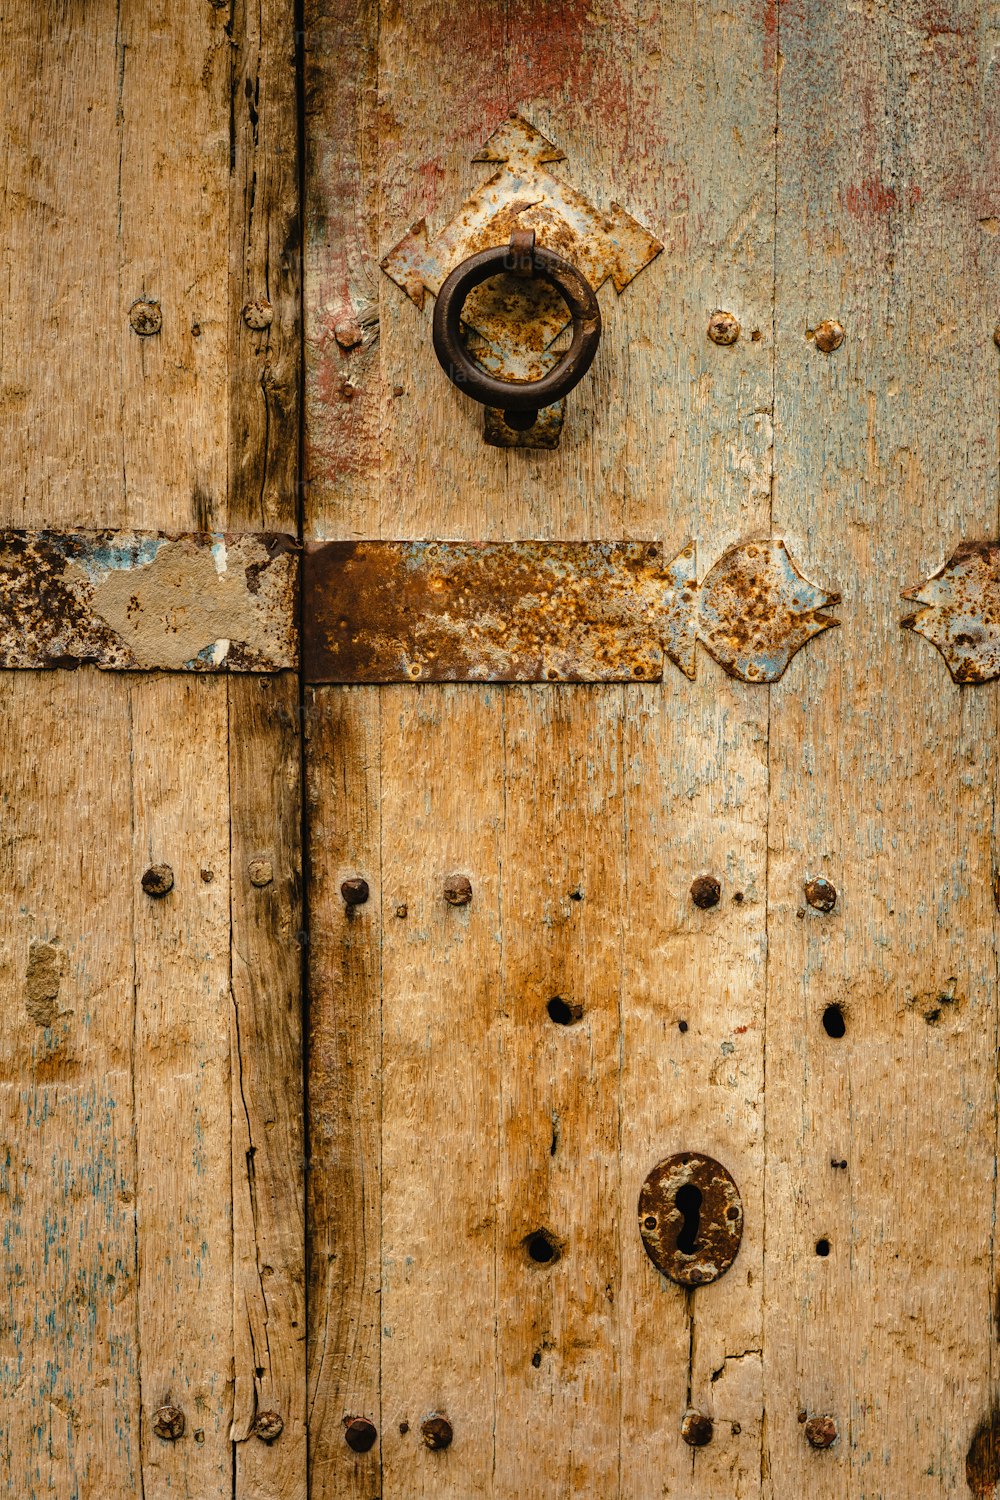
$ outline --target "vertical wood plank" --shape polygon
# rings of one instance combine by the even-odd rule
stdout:
[[[377,536],[377,448],[383,390],[379,306],[383,276],[378,267],[378,87],[380,0],[306,0],[303,54],[305,119],[304,248],[304,493],[307,536]]]
[[[196,0],[152,0],[139,6],[123,6],[119,33],[121,142],[118,215],[120,254],[120,363],[124,390],[119,453],[127,491],[127,518],[115,516],[115,524],[210,528],[225,516],[228,493],[229,264],[231,43],[227,10]],[[156,303],[162,323],[159,333],[141,337],[130,325],[129,310],[136,300]]]
[[[298,680],[290,674],[274,679],[231,678],[228,688],[232,841],[232,983],[235,1439],[235,1500],[304,1500],[307,1491],[304,1101],[301,972],[303,944],[300,755],[302,729]],[[291,0],[271,0],[256,6],[237,1],[230,16],[232,124],[230,170],[229,403],[229,484],[226,515],[229,528],[297,530],[300,286],[295,17]]]
[[[102,0],[85,8],[11,9],[0,20],[0,56],[7,121],[0,214],[0,243],[3,247],[3,294],[0,298],[0,429],[5,457],[5,481],[0,498],[5,524],[32,526],[61,519],[83,525],[121,525],[124,500],[120,422],[122,398],[121,343],[124,317],[119,288],[118,221],[121,120],[120,82],[123,52],[115,0]]]
[[[298,472],[300,356],[300,232],[296,84],[298,49],[293,0],[266,0],[257,4],[236,0],[231,21],[233,68],[231,83],[233,134],[231,142],[229,336],[229,525],[258,529],[294,529]]]
[[[175,1493],[195,1493],[207,1500],[231,1500],[233,1373],[230,1036],[230,934],[227,722],[225,683],[189,677],[153,676],[133,679],[130,694],[133,825],[131,876],[134,894],[136,1011],[133,1059],[139,1182],[136,1208],[139,1282],[139,1337],[143,1402],[141,1483],[147,1500]],[[184,1414],[185,1435],[175,1442],[156,1435],[155,1414],[168,1405]],[[172,890],[157,898],[140,886],[146,869],[167,864],[173,872]]]
[[[367,1500],[380,1490],[380,1443],[359,1454],[345,1442],[345,1422],[358,1418],[380,1426],[381,1270],[381,733],[379,688],[312,689],[307,696],[307,802],[309,847],[308,1180],[309,1269],[308,1326],[310,1496],[315,1500]],[[342,882],[365,879],[370,892],[367,902],[348,906],[341,893]]]
[[[239,1500],[283,1500],[306,1495],[304,1136],[301,1002],[302,904],[300,768],[298,681],[291,673],[272,678],[232,678],[229,683],[232,925],[232,1058],[235,1398],[233,1436],[236,1441],[236,1494]]]
[[[775,517],[793,545],[807,537],[815,568],[842,590],[843,645],[827,637],[810,647],[809,673],[793,669],[773,691],[769,878],[767,1368],[769,1493],[825,1497],[966,1494],[965,1452],[993,1402],[997,996],[991,845],[996,779],[996,686],[958,688],[928,643],[900,629],[900,590],[934,573],[961,538],[997,536],[996,306],[996,62],[1000,14],[992,3],[858,9],[849,5],[780,7],[782,68],[777,265],[779,439],[776,458]],[[810,1449],[801,1417],[833,1415],[840,1437],[827,1452]],[[837,887],[837,905],[828,915],[808,907],[802,885],[820,875]],[[833,317],[847,330],[843,347],[824,355],[809,331]],[[843,1007],[845,1036],[829,1037],[821,1019],[831,1003]]]
[[[503,699],[497,689],[383,688],[382,865],[383,960],[382,1047],[382,1462],[384,1494],[463,1500],[493,1496],[495,1400],[494,1358],[499,1108],[500,858],[503,810]],[[455,1435],[451,1447],[433,1452],[422,1440],[422,1424],[435,1413],[448,1419]],[[452,877],[465,877],[472,890],[468,904],[451,904],[444,894]]]
[[[136,1178],[131,1065],[133,1008],[131,904],[125,883],[131,862],[127,684],[121,677],[8,673],[0,711],[0,878],[6,939],[0,950],[0,984],[6,1001],[0,1043],[0,1262],[4,1291],[0,1321],[0,1486],[10,1495],[133,1495],[140,1481],[135,1214]]]
[[[652,1495],[759,1496],[761,1479],[762,1391],[763,1128],[768,689],[733,682],[700,649],[695,683],[669,668],[662,687],[628,690],[624,743],[628,899],[624,915],[622,1115],[622,1382],[621,1495],[633,1500]],[[627,411],[624,463],[625,524],[637,535],[662,535],[668,557],[695,537],[701,579],[729,543],[769,534],[773,406],[773,216],[776,58],[761,6],[663,11],[656,5],[642,6],[630,79],[629,105],[647,125],[648,145],[635,153],[636,194],[651,201],[666,251],[621,299],[614,389]],[[635,1210],[642,1181],[659,1160],[681,1150],[703,1150],[731,1170],[741,1192],[745,1216],[743,1244],[733,1268],[718,1282],[689,1292],[661,1278],[642,1250]],[[713,1438],[706,1448],[689,1447],[681,1438],[681,1422],[689,1405],[714,1421]],[[718,307],[735,314],[742,330],[736,344],[721,348],[707,338],[709,318]],[[691,902],[691,883],[704,873],[721,881],[721,904],[701,911]]]
[[[621,1239],[632,1227],[620,1214],[619,1089],[621,1050],[622,913],[627,894],[622,809],[622,692],[618,688],[561,692],[535,687],[506,690],[505,817],[502,869],[503,965],[498,1088],[500,1099],[497,1277],[496,1493],[534,1498],[618,1493],[620,1409],[618,1303]]]
[[[102,1202],[108,1161],[140,1155],[116,1203],[139,1220],[141,1296],[122,1271],[107,1271],[122,1307],[101,1354],[102,1298],[94,1291],[95,1334],[86,1357],[94,1390],[116,1392],[114,1431],[83,1394],[58,1396],[69,1422],[68,1438],[46,1436],[58,1493],[183,1492],[248,1496],[305,1495],[300,1041],[296,941],[286,918],[298,899],[295,689],[291,678],[271,685],[273,711],[262,712],[256,685],[143,681],[134,684],[135,804],[154,832],[192,863],[158,913],[137,893],[139,1010],[121,1000],[141,1111],[136,1134],[104,1054],[114,1055],[118,1012],[99,1011],[76,1089],[113,1102],[84,1128],[46,1105],[49,1193],[35,1192],[32,1222],[80,1239],[82,1268],[93,1248],[86,1180]],[[295,527],[298,375],[295,42],[291,4],[215,7],[192,0],[180,6],[89,5],[85,16],[6,17],[2,64],[13,123],[5,155],[4,242],[7,247],[0,420],[7,424],[8,480],[1,505],[9,522],[32,525]],[[229,777],[234,791],[233,852],[242,876],[233,894],[234,1006],[243,1010],[241,1124],[256,1133],[257,1224],[248,1223],[246,1154],[239,1177],[239,1351],[254,1331],[268,1346],[260,1366],[252,1350],[237,1370],[251,1424],[263,1398],[282,1406],[286,1429],[272,1446],[247,1437],[234,1481],[230,1426],[233,1398],[232,1155],[229,1142],[229,913]],[[90,810],[124,774],[118,812],[129,805],[127,746],[107,715],[127,726],[128,685],[85,672],[17,683],[27,721],[37,686],[39,722],[87,722],[78,704],[93,698],[94,726],[81,735],[81,758],[101,722],[114,764],[106,774],[88,759],[92,785],[79,799],[54,798],[44,828],[58,841],[57,811],[72,830],[75,799]],[[277,876],[270,896],[249,884],[239,859],[277,814]],[[152,1435],[152,1417],[166,1390],[185,1408],[186,1436],[171,1444]],[[76,1323],[53,1313],[50,1368],[73,1372]],[[141,296],[159,304],[161,331],[142,338],[129,324],[130,305]],[[114,899],[131,913],[136,870],[129,852],[117,862]],[[272,304],[269,329],[251,330],[241,310],[260,295]],[[27,1381],[12,1392],[11,1431],[29,1410]],[[47,1491],[42,1468],[17,1483],[18,1494]],[[45,865],[34,866],[32,880],[44,895]],[[11,1340],[26,1336],[11,1306]],[[274,787],[282,794],[273,808],[260,801]],[[227,776],[227,703],[233,748]],[[116,1257],[110,1220],[105,1253]]]
[[[766,887],[767,691],[717,676],[696,696],[685,682],[663,692],[644,688],[631,695],[625,736],[628,904],[626,914],[622,1103],[622,1494],[759,1495],[762,1410],[763,1107],[764,895]],[[720,1280],[689,1290],[664,1279],[647,1258],[638,1233],[637,1198],[646,1174],[667,1156],[692,1149],[713,1157],[732,1173],[745,1209],[743,1240],[734,1265]],[[689,1407],[714,1423],[712,1441],[704,1448],[688,1447],[680,1428]],[[722,887],[719,905],[701,910],[691,900],[691,882],[701,874],[714,875]]]

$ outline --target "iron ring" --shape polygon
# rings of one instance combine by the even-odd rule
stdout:
[[[474,400],[522,418],[558,401],[579,383],[593,362],[601,335],[602,323],[597,296],[583,275],[561,256],[538,246],[519,251],[513,244],[498,246],[473,254],[448,275],[436,299],[433,317],[433,346],[440,364],[453,383]],[[508,381],[490,375],[472,358],[461,336],[461,315],[468,295],[483,282],[506,271],[537,276],[549,283],[564,300],[572,316],[573,332],[571,345],[551,371],[535,381]]]

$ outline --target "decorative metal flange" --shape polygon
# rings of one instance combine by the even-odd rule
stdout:
[[[662,1161],[648,1174],[638,1197],[638,1226],[644,1249],[657,1269],[677,1283],[688,1286],[706,1285],[723,1275],[733,1263],[740,1247],[743,1229],[743,1208],[738,1188],[730,1173],[717,1160],[696,1152],[681,1152]]]
[[[508,243],[513,230],[534,231],[537,246],[554,252],[573,265],[595,291],[610,278],[618,293],[663,250],[662,244],[616,203],[605,213],[551,172],[551,165],[564,159],[564,153],[516,113],[501,124],[473,159],[496,165],[497,170],[437,234],[431,237],[422,218],[384,258],[381,266],[421,309],[428,291],[436,296],[450,273],[472,256]],[[505,275],[477,287],[466,301],[462,316],[472,353],[487,372],[507,381],[539,380],[559,361],[560,351],[553,347],[570,322],[570,313],[559,294],[538,277],[530,282]],[[503,446],[556,446],[562,402],[542,410],[534,427],[521,434],[505,426],[501,408],[487,408],[487,441]]]
[[[925,606],[902,619],[901,625],[925,637],[940,651],[956,684],[984,683],[1000,676],[1000,541],[962,542],[947,563],[925,582],[903,592],[902,597]]]

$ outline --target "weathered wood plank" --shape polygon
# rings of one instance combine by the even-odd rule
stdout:
[[[619,1303],[621,1241],[634,1227],[622,1210],[619,1177],[622,949],[622,919],[628,891],[623,837],[622,692],[556,693],[543,687],[506,693],[502,875],[503,966],[498,1079],[500,1122],[498,1151],[495,1472],[496,1494],[534,1499],[618,1493],[620,1404]]]
[[[228,694],[232,884],[232,1002],[235,1438],[234,1500],[305,1500],[307,1488],[306,1421],[305,1146],[301,972],[304,942],[300,764],[302,725],[297,678],[287,674],[270,682],[244,683]],[[268,0],[257,6],[238,0],[227,14],[231,43],[229,363],[229,458],[227,524],[297,532],[300,377],[298,143],[296,68],[299,45],[292,0]]]
[[[301,263],[296,76],[301,38],[296,35],[294,0],[234,0],[229,25],[233,47],[230,207],[229,368],[229,484],[227,502],[229,522],[265,530],[294,526],[297,500],[300,388],[300,329],[299,306]]]
[[[135,1021],[133,1067],[139,1176],[136,1206],[139,1292],[139,1352],[142,1387],[142,1488],[147,1500],[178,1491],[231,1500],[233,1371],[230,1044],[230,938],[227,716],[223,685],[191,678],[155,676],[133,681],[130,694],[130,756],[133,770],[132,857],[129,873],[134,893]],[[157,1435],[156,1414],[167,1406],[182,1412],[186,1434],[175,1442]],[[163,865],[171,870],[171,887],[162,895],[148,893],[146,872]]]
[[[133,955],[131,905],[125,883],[131,862],[127,683],[122,679],[8,675],[0,706],[0,878],[6,939],[0,952],[4,1023],[0,1037],[0,1266],[5,1292],[0,1323],[0,1486],[12,1496],[135,1495],[140,1485],[135,1206],[137,1180],[133,1122]]]
[[[3,192],[0,196],[0,242],[3,246],[4,290],[0,312],[3,376],[0,385],[0,432],[5,459],[0,514],[5,524],[125,525],[125,490],[121,451],[122,339],[129,332],[119,282],[118,220],[121,152],[121,78],[124,38],[119,32],[116,0],[100,0],[85,11],[12,9],[0,20],[0,52],[6,120]]]
[[[628,899],[624,927],[622,1122],[622,1496],[750,1497],[760,1494],[763,1205],[763,1051],[767,690],[710,675],[706,665],[692,684],[670,675],[660,690],[631,694],[624,742]],[[727,542],[769,535],[772,430],[773,188],[776,61],[760,6],[742,3],[734,7],[640,8],[624,72],[629,126],[617,148],[634,183],[624,201],[652,203],[651,223],[666,243],[664,255],[622,297],[607,409],[622,426],[625,526],[661,536],[668,555],[693,534],[701,541],[699,576]],[[734,1267],[715,1283],[688,1291],[662,1280],[642,1249],[635,1218],[640,1184],[658,1161],[683,1149],[708,1152],[732,1172],[744,1202],[744,1236]],[[680,1429],[688,1406],[714,1421],[712,1441],[700,1449],[685,1444]],[[741,330],[738,342],[721,347],[708,338],[709,319],[720,307],[735,315]],[[719,879],[722,899],[713,909],[692,903],[691,883],[702,874]],[[820,576],[801,547],[795,555],[809,577]],[[637,120],[643,145],[632,151]]]
[[[996,792],[996,685],[959,689],[929,643],[900,630],[901,590],[931,575],[962,539],[997,535],[995,286],[998,277],[995,66],[1000,14],[994,4],[857,8],[847,4],[782,6],[777,281],[778,351],[775,519],[788,537],[808,537],[817,563],[842,591],[850,650],[833,660],[827,642],[816,643],[808,674],[794,671],[772,692],[769,911],[766,1384],[770,1494],[827,1497],[966,1494],[966,1450],[995,1398],[995,1179],[997,986],[991,836]],[[801,1416],[832,1415],[840,1435],[830,1451],[812,1451]],[[820,876],[837,888],[836,906],[826,914],[804,900],[803,883]],[[847,330],[843,347],[825,355],[810,334],[826,318]],[[829,1036],[822,1021],[827,1006],[842,1006],[845,1035]]]
[[[384,688],[381,791],[383,955],[382,959],[381,1422],[383,1494],[453,1500],[493,1496],[495,1455],[495,1331],[500,1072],[499,1067],[501,845],[503,810],[503,703],[501,689]],[[454,1432],[453,1446],[435,1452],[424,1441],[423,1424],[435,1414],[445,1417]],[[475,793],[467,770],[473,746]]]
[[[228,495],[230,100],[232,41],[227,27],[228,11],[200,0],[146,0],[142,5],[122,7],[117,37],[120,65],[119,115],[121,124],[117,234],[119,257],[118,358],[124,385],[116,449],[125,480],[127,521],[138,526],[212,529],[225,514]],[[134,326],[150,327],[150,316],[159,331],[142,335]]]
[[[56,1421],[33,1439],[37,1383],[26,1377],[10,1391],[10,1482],[19,1494],[174,1493],[298,1497],[305,1494],[302,1234],[296,942],[277,903],[241,876],[230,903],[229,779],[233,787],[235,856],[277,816],[275,867],[287,902],[297,900],[296,727],[292,679],[228,698],[222,683],[194,695],[158,680],[112,683],[85,670],[10,686],[24,724],[68,740],[60,757],[36,756],[49,781],[35,782],[48,852],[23,871],[27,911],[46,908],[47,873],[85,842],[104,883],[51,945],[81,964],[93,930],[90,968],[63,972],[60,988],[89,1020],[91,985],[99,980],[115,1003],[95,1009],[86,1044],[76,1042],[73,1092],[45,1101],[38,1145],[50,1164],[42,1182],[33,1145],[27,1231],[33,1243],[72,1245],[73,1285],[41,1338],[26,1304],[11,1303],[11,1347],[33,1336],[37,1355],[58,1372]],[[0,419],[5,425],[4,523],[32,527],[295,529],[297,355],[294,52],[290,5],[222,9],[193,1],[177,6],[90,5],[85,16],[6,17],[2,68],[11,114],[2,215],[7,256]],[[261,1395],[284,1403],[286,1429],[272,1446],[248,1438],[235,1475],[231,1428],[233,1394],[232,1153],[230,1147],[230,910],[235,951],[234,1003],[243,1008],[242,1064],[250,1127],[264,1141],[255,1157],[259,1218],[244,1240],[247,1172],[240,1179],[240,1264],[271,1268]],[[107,833],[117,818],[127,841],[130,796],[156,838],[177,839],[176,886],[157,908],[137,887],[138,944],[133,955],[106,901],[132,914],[133,854]],[[26,1060],[12,1055],[7,1128],[20,1139],[37,1103]],[[153,1434],[154,1411],[168,1393],[185,1407],[186,1435],[170,1443]],[[260,282],[273,307],[271,330],[251,331],[241,312]],[[260,1303],[240,1302],[240,1356],[261,1326]],[[108,1193],[108,1161],[121,1178],[114,1200],[121,1221],[96,1210]],[[93,1281],[88,1341],[78,1327],[85,1275]],[[135,785],[129,787],[128,697],[134,705]],[[257,1382],[252,1351],[238,1369],[241,1396]],[[30,1268],[43,1297],[52,1272]],[[85,1358],[89,1387],[70,1391]],[[28,775],[12,740],[12,774]],[[276,707],[264,715],[252,693],[261,691]],[[52,983],[42,959],[32,984]],[[270,928],[254,908],[276,906]],[[114,1236],[128,1232],[130,1263]],[[127,990],[115,997],[114,963]]]
[[[381,729],[379,689],[357,688],[346,691],[310,690],[306,705],[309,854],[308,1175],[309,1272],[308,1329],[310,1494],[317,1500],[367,1500],[380,1486],[381,1231],[381,1079],[382,1045],[381,990]],[[376,1441],[362,1453],[345,1442],[345,1421],[362,1418],[376,1429]],[[366,902],[346,902],[340,888],[346,880],[364,880],[370,893]]]
[[[278,678],[242,682],[229,694],[229,734],[231,837],[234,1290],[236,1493],[240,1500],[304,1500],[306,1492],[306,1362],[304,1180],[304,1106],[301,1003],[302,905],[300,763],[300,722],[297,678],[287,673]]]

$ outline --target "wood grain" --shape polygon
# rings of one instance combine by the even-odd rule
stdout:
[[[13,1146],[10,1191],[32,1258],[9,1238],[11,1302],[6,1319],[4,1477],[16,1494],[305,1497],[305,1403],[297,697],[292,677],[228,694],[224,682],[187,689],[170,678],[114,679],[86,670],[8,677],[3,771],[18,802],[4,891],[16,893],[18,936],[4,970],[14,1014],[30,1003],[37,1015],[7,1039],[3,1129]],[[295,528],[298,401],[296,39],[291,5],[98,4],[48,14],[5,16],[0,61],[9,113],[2,215],[5,276],[0,413],[6,460],[2,519],[32,526]],[[175,889],[157,905],[138,885],[154,856],[174,864]],[[165,1442],[152,1430],[157,1407],[169,1398],[185,1410],[185,1436]],[[286,1428],[270,1447],[247,1432],[266,1402],[280,1409]],[[143,338],[128,320],[137,297],[158,303],[163,327]],[[252,333],[241,315],[246,300],[262,294],[272,303],[271,327]],[[250,848],[273,859],[272,887],[255,887],[246,875]],[[251,1145],[256,1216],[249,1210]]]
[[[616,690],[561,695],[543,687],[506,691],[502,873],[502,994],[499,1026],[496,1341],[495,1494],[531,1497],[616,1493],[621,1395],[620,1272],[622,1240],[632,1226],[621,1210],[622,917],[629,893],[623,839],[623,694]],[[538,1233],[550,1235],[553,1254],[539,1262]]]
[[[546,8],[476,6],[453,28],[431,3],[365,12],[345,38],[342,10],[314,3],[307,32],[307,536],[663,537],[667,556],[699,538],[703,573],[729,542],[768,532],[772,473],[775,49],[756,9]],[[450,1153],[460,1173],[443,1189],[433,1166],[413,1158],[401,1224],[383,1201],[385,1244],[406,1233],[422,1247],[409,1304],[385,1273],[383,1326],[384,1495],[422,1493],[429,1458],[441,1492],[478,1496],[761,1492],[764,907],[767,815],[767,695],[732,684],[704,659],[703,680],[651,690],[503,690],[502,828],[496,854],[503,956],[498,1053],[481,1045],[474,1066],[476,1111],[499,1110],[494,1463],[487,1467],[471,1392],[447,1454],[414,1453],[393,1423],[413,1419],[394,1382],[422,1388],[425,1368],[447,1395],[454,1360],[452,1308],[417,1326],[420,1306],[459,1287],[459,1309],[469,1307],[470,1203],[488,1172],[485,1131],[471,1172],[465,1135]],[[544,454],[486,448],[478,410],[443,380],[430,347],[428,320],[383,276],[378,337],[348,352],[331,336],[331,311],[356,317],[372,296],[371,263],[423,215],[438,229],[490,170],[471,161],[481,143],[515,107],[568,153],[554,170],[605,205],[616,199],[667,243],[667,253],[618,297],[602,291],[605,337],[591,376],[572,396],[560,449]],[[694,1330],[685,1294],[659,1285],[635,1233],[635,1202],[643,1176],[670,1149],[712,1148],[737,1171],[750,1223],[738,1273],[696,1294]],[[460,821],[464,806],[493,805],[494,716],[463,707],[468,741],[456,748],[453,709],[424,709],[421,741],[396,736],[401,688],[382,698],[382,861],[385,889],[396,858],[417,864],[412,830],[397,827],[403,794]],[[409,1037],[455,983],[443,936],[438,952],[424,940],[404,1031],[383,1027],[383,1079],[408,1064]],[[451,1076],[440,1068],[435,1081],[382,1096],[383,1150],[420,1117],[447,1143],[456,1139]],[[714,1448],[695,1454],[679,1438],[689,1398],[720,1419]],[[692,911],[690,880],[717,864],[726,904],[714,915]],[[586,991],[584,1021],[560,1029],[543,1007],[561,988]],[[735,311],[745,333],[730,350],[707,341],[708,318],[719,305]],[[532,1265],[524,1243],[532,1228],[548,1227],[565,1247],[555,1264]],[[401,944],[385,894],[387,953]],[[428,1193],[450,1233],[424,1221]],[[315,872],[327,863],[322,841],[313,839]],[[396,1004],[386,966],[382,1007]],[[426,861],[442,832],[424,835]]]
[[[130,756],[132,767],[132,850],[128,874],[133,895],[135,1012],[132,1062],[139,1180],[136,1205],[140,1376],[143,1396],[142,1492],[155,1500],[178,1491],[227,1500],[232,1491],[232,1270],[230,1045],[228,1003],[230,982],[229,843],[228,799],[217,795],[228,779],[226,698],[210,684],[159,674],[132,683],[130,698]],[[183,1412],[187,1431],[180,1441],[165,1440],[155,1433],[155,1413],[166,1405]],[[163,897],[147,895],[140,880],[155,865],[170,866],[173,888]]]
[[[137,1494],[140,1486],[138,1300],[135,1221],[137,1184],[133,1074],[133,937],[131,899],[123,873],[131,868],[128,684],[122,677],[10,673],[0,707],[0,762],[4,813],[0,830],[0,880],[5,938],[0,965],[6,1010],[0,1050],[0,1192],[4,1223],[0,1253],[5,1294],[0,1330],[0,1389],[3,1406],[0,1485],[9,1495]]]
[[[300,722],[297,679],[292,673],[273,678],[247,679],[229,694],[230,859],[232,940],[231,1025],[233,1150],[232,1171],[235,1256],[234,1307],[236,1494],[249,1500],[302,1496],[306,1493],[304,1134],[301,997],[302,921]],[[279,1436],[266,1442],[256,1425],[274,1414],[281,1423]]]
[[[994,1243],[997,980],[993,885],[997,686],[957,688],[934,649],[899,629],[901,589],[932,574],[960,539],[997,536],[996,171],[995,6],[946,5],[857,11],[847,5],[783,7],[777,259],[778,359],[775,519],[792,544],[807,536],[818,568],[843,592],[844,642],[816,641],[808,666],[772,689],[767,1074],[766,1383],[769,1495],[849,1496],[966,1494],[965,1454],[995,1395]],[[811,1452],[798,1414],[833,1414],[841,1436],[829,1452]],[[837,906],[827,916],[803,901],[803,882],[822,874],[838,888]],[[842,348],[824,356],[809,333],[822,318],[838,318],[847,332]],[[830,1038],[821,1021],[829,1003],[843,1006],[847,1034]],[[838,100],[820,124],[817,100]]]
[[[309,1243],[309,1472],[312,1497],[366,1499],[379,1488],[380,1447],[356,1454],[345,1442],[345,1421],[360,1417],[380,1427],[381,1311],[381,731],[378,689],[362,688],[339,693],[311,689],[307,699],[307,808],[309,836],[308,1203]],[[365,879],[370,890],[368,902],[348,907],[339,888],[348,879]]]
[[[496,1195],[500,1145],[499,1030],[501,954],[501,841],[504,793],[502,692],[399,688],[383,690],[381,883],[382,887],[381,1380],[383,1493],[452,1500],[494,1492],[494,1365],[498,1231]],[[456,1438],[449,1449],[433,1452],[422,1441],[421,1424],[436,1413],[450,1421]],[[452,905],[444,894],[455,876],[469,881],[471,901]],[[475,746],[476,795],[471,797],[465,767]]]

